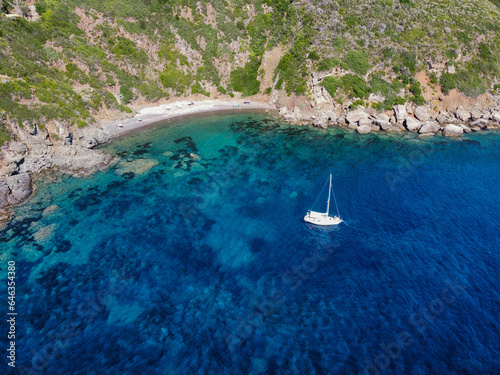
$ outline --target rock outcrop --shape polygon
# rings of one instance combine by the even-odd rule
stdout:
[[[395,105],[394,108],[394,112],[395,118],[397,122],[403,122],[408,116],[405,105]]]
[[[420,106],[415,109],[414,113],[415,119],[416,117],[419,121],[424,122],[428,121],[430,118],[430,116],[426,107],[422,106]]]
[[[32,193],[31,177],[30,177],[29,173],[24,173],[15,175],[12,176],[0,177],[0,209],[11,205],[19,204],[28,198]]]
[[[109,136],[103,130],[92,126],[77,129],[73,134],[67,126],[61,125],[58,129],[62,129],[65,136],[54,142],[50,139],[48,132],[36,124],[27,124],[21,127],[14,124],[13,126],[16,137],[20,141],[11,141],[0,153],[0,209],[9,206],[19,204],[28,198],[32,193],[32,174],[38,174],[49,169],[56,169],[62,172],[80,176],[85,175],[104,168],[112,162],[113,157],[100,151],[92,149],[97,145],[109,141]]]
[[[368,113],[361,109],[357,109],[355,110],[347,113],[346,118],[345,116],[346,122],[350,125],[352,125],[358,122],[362,119],[368,119],[369,117]]]
[[[367,134],[371,132],[372,131],[372,127],[368,125],[361,125],[356,128],[356,131],[360,134]]]
[[[461,121],[465,122],[470,120],[471,116],[470,112],[464,109],[463,107],[459,106],[455,112],[455,116]]]
[[[432,135],[438,132],[440,128],[440,127],[436,122],[432,121],[427,121],[423,123],[419,130],[419,133],[422,135]]]
[[[421,125],[421,122],[411,117],[407,117],[405,120],[405,126],[409,131],[416,132],[420,129]]]

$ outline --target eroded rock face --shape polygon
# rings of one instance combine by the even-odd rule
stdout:
[[[408,116],[405,105],[397,105],[393,107],[395,116],[396,122],[403,122]]]
[[[455,116],[460,120],[465,122],[470,120],[471,116],[470,112],[466,110],[461,106],[459,106],[455,112]]]
[[[46,130],[40,130],[41,127],[36,124],[26,124],[22,127],[15,122],[12,127],[18,141],[11,141],[7,147],[3,147],[0,153],[0,208],[18,204],[27,199],[32,193],[31,173],[38,173],[51,168],[56,168],[62,172],[77,175],[84,175],[104,168],[112,162],[113,157],[97,150],[90,149],[109,140],[109,135],[101,129],[91,126],[76,129],[75,140],[69,128],[62,125],[56,129],[64,129],[66,137],[54,143],[50,139]]]
[[[100,144],[108,142],[110,138],[109,134],[108,134],[101,129],[91,126],[86,127],[77,129],[77,137],[72,141],[76,144],[90,149]]]
[[[27,173],[19,174],[0,178],[0,208],[3,208],[9,205],[14,205],[20,203],[29,197],[32,193],[31,176]]]
[[[500,112],[496,111],[492,111],[490,117],[490,119],[497,122],[498,123],[500,123]]]
[[[440,113],[436,118],[436,119],[441,125],[446,124],[451,122],[452,120],[449,116],[443,113]]]
[[[367,125],[362,125],[358,127],[357,126],[356,131],[360,134],[367,134],[371,132],[372,128],[371,126]]]

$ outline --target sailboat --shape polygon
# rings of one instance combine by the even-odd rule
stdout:
[[[337,214],[333,217],[329,216],[330,202],[331,195],[332,189],[332,174],[330,174],[329,186],[329,190],[326,213],[322,213],[309,210],[304,218],[304,221],[313,224],[322,226],[326,226],[337,225],[343,222],[343,221],[340,217],[337,204]],[[335,194],[334,197],[335,200]],[[336,205],[336,199],[335,202]]]

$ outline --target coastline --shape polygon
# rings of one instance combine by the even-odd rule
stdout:
[[[196,101],[179,101],[160,105],[153,107],[144,107],[133,117],[101,123],[102,129],[111,138],[115,138],[140,129],[160,124],[181,117],[220,112],[227,112],[252,110],[265,111],[272,111],[279,112],[276,108],[264,102],[251,102],[246,104],[239,100],[234,100],[230,101],[224,100],[215,100]]]
[[[341,113],[323,108],[306,108],[298,103],[288,106],[274,106],[259,97],[245,103],[243,99],[216,99],[171,101],[154,106],[137,106],[135,115],[118,120],[102,120],[93,125],[75,129],[65,128],[58,138],[51,138],[48,130],[39,128],[34,134],[27,128],[15,127],[20,139],[0,149],[0,159],[4,163],[0,167],[0,227],[12,218],[13,212],[11,207],[26,202],[35,190],[34,180],[42,171],[55,170],[76,176],[83,176],[108,167],[115,159],[95,147],[132,132],[140,131],[146,128],[167,123],[183,117],[200,116],[218,113],[265,112],[275,115],[292,125],[306,125],[323,128],[336,127],[353,130],[362,136],[369,133],[413,133],[420,137],[438,136],[459,137],[468,133],[500,129],[500,98],[491,108],[471,108],[467,110],[461,106],[448,109],[435,114],[426,106],[418,107],[410,104],[393,106],[393,112],[378,112],[371,108],[361,107]]]

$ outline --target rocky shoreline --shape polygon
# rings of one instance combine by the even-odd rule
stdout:
[[[460,136],[465,133],[474,132],[490,129],[500,129],[500,105],[493,108],[483,109],[478,107],[467,110],[461,106],[432,114],[428,106],[416,106],[409,103],[405,105],[395,105],[392,113],[384,112],[380,113],[373,109],[361,107],[343,114],[331,110],[325,111],[302,111],[296,106],[291,110],[286,107],[281,107],[279,113],[286,121],[292,124],[306,125],[311,124],[317,127],[326,128],[330,126],[336,126],[354,129],[361,134],[366,134],[376,131],[389,132],[393,131],[398,132],[408,131],[417,133],[421,136],[431,136],[437,134],[450,137]]]
[[[0,226],[12,218],[13,213],[10,207],[25,201],[33,194],[33,180],[44,173],[55,170],[77,176],[83,176],[98,170],[104,169],[113,162],[114,157],[93,148],[99,144],[108,142],[110,138],[107,133],[95,126],[90,125],[84,128],[75,128],[60,126],[65,131],[60,136],[59,140],[54,142],[49,136],[49,132],[36,124],[32,126],[23,123],[23,126],[14,125],[14,129],[17,139],[0,148]]]
[[[104,169],[114,161],[114,157],[95,149],[97,145],[105,143],[121,132],[110,131],[109,126],[118,126],[113,123],[89,125],[82,128],[57,123],[52,129],[57,129],[58,135],[56,139],[44,126],[24,124],[11,124],[11,128],[17,139],[0,148],[0,226],[12,218],[13,213],[10,207],[25,201],[33,194],[33,180],[45,172],[57,171],[78,176],[83,176],[96,171]],[[416,106],[410,103],[394,106],[393,111],[379,112],[371,108],[360,107],[350,111],[320,110],[316,109],[302,110],[296,105],[292,108],[284,106],[279,109],[279,116],[289,123],[297,125],[310,125],[323,128],[337,126],[356,130],[360,134],[368,134],[372,132],[401,132],[408,131],[416,133],[423,137],[438,134],[449,137],[456,137],[467,133],[500,128],[500,97],[493,108],[485,108],[475,107],[467,110],[460,106],[433,114],[428,106]],[[142,127],[159,120],[153,116],[138,123],[136,119],[130,119],[132,126]],[[195,109],[189,113],[178,113],[179,116],[197,113]],[[256,103],[262,106],[272,108],[266,103]]]

